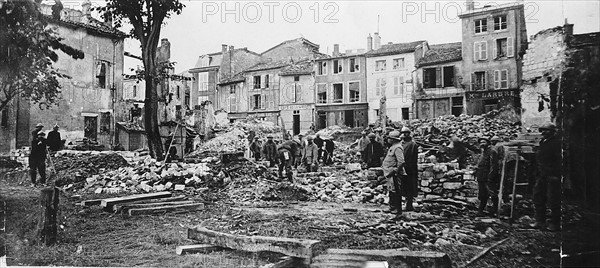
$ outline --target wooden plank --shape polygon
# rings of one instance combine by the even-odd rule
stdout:
[[[130,202],[143,200],[154,199],[160,198],[171,197],[171,193],[167,191],[163,191],[165,192],[161,192],[142,194],[120,197],[103,199],[101,202],[101,207],[106,208],[111,207],[117,204],[127,203]]]
[[[213,246],[215,245],[205,244],[199,244],[195,245],[189,245],[177,246],[176,249],[176,254],[179,255],[193,254],[202,253],[210,253],[222,249],[221,247]]]
[[[467,267],[475,262],[482,257],[488,252],[492,249],[501,244],[507,241],[510,238],[506,238],[502,240],[495,243],[489,247],[485,249],[481,252],[475,256],[468,262],[462,266],[461,266],[462,268]]]
[[[364,250],[342,249],[328,249],[325,253],[339,255],[345,255],[354,257],[359,256],[363,257],[368,261],[387,261],[390,267],[425,267],[448,268],[452,267],[451,259],[446,254],[441,252],[425,251],[411,251],[395,249],[379,250]]]
[[[129,209],[128,214],[130,216],[149,214],[154,214],[170,212],[177,211],[193,211],[205,208],[203,203],[193,203],[191,204],[180,205],[172,206],[161,206],[157,207],[141,208]]]
[[[102,200],[103,199],[94,199],[92,200],[86,200],[81,202],[80,204],[83,206],[91,206],[100,205]]]
[[[265,251],[282,253],[289,256],[303,258],[310,263],[312,256],[313,246],[321,242],[317,240],[312,240],[276,237],[256,236],[249,236],[235,235],[213,231],[199,226],[197,227],[188,229],[188,238],[194,240],[201,242],[238,250],[253,252]]]
[[[114,212],[117,213],[121,211],[123,207],[132,205],[141,204],[147,204],[158,203],[167,202],[182,201],[186,199],[187,199],[187,197],[183,195],[179,196],[173,197],[154,199],[137,201],[120,204],[117,204],[112,207]]]
[[[120,212],[128,215],[128,211],[132,209],[145,208],[153,208],[157,207],[174,206],[192,204],[198,203],[194,201],[189,200],[191,201],[186,201],[166,202],[153,203],[141,204],[130,204],[132,205],[126,204],[120,207]],[[116,205],[115,208],[117,207]]]

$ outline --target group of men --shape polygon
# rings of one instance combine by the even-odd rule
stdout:
[[[412,139],[410,129],[405,126],[399,131],[395,130],[388,133],[386,137],[386,146],[381,142],[382,138],[376,134],[363,132],[362,137],[358,142],[361,158],[368,168],[377,167],[381,167],[383,171],[389,196],[389,208],[388,212],[400,215],[403,211],[402,204],[402,197],[406,197],[406,205],[405,210],[410,211],[414,210],[413,201],[418,192],[418,146]],[[386,153],[383,146],[388,148]]]
[[[283,171],[285,171],[288,180],[292,182],[293,176],[292,168],[298,170],[298,166],[304,166],[307,172],[317,172],[320,161],[327,165],[333,162],[332,158],[335,145],[331,139],[323,139],[317,132],[316,137],[310,135],[305,138],[300,134],[297,139],[291,139],[288,137],[280,143],[276,143],[272,135],[267,136],[267,140],[263,145],[258,137],[254,137],[249,147],[253,158],[257,161],[264,159],[269,162],[270,167],[278,166],[279,177],[283,179]]]
[[[31,151],[28,159],[30,176],[32,186],[38,185],[37,174],[38,172],[40,176],[39,184],[46,184],[46,160],[48,156],[48,150],[55,151],[62,149],[63,143],[60,134],[58,125],[54,126],[52,131],[49,132],[47,140],[45,137],[46,135],[42,130],[44,126],[40,123],[38,123],[32,132]]]

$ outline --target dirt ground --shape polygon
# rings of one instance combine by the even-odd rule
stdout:
[[[37,246],[35,232],[39,212],[37,206],[40,188],[32,188],[20,182],[25,180],[0,180],[0,201],[6,229],[0,236],[2,252],[6,254],[8,265],[21,266],[128,266],[179,267],[256,267],[276,261],[280,256],[266,253],[247,253],[235,251],[220,251],[209,254],[179,256],[175,254],[175,246],[195,244],[186,238],[187,228],[200,225],[211,229],[235,234],[279,236],[322,240],[316,250],[317,254],[328,248],[351,248],[372,249],[407,248],[411,250],[429,250],[445,252],[450,256],[454,267],[461,267],[487,247],[505,238],[509,238],[469,267],[557,267],[561,265],[561,254],[568,257],[563,259],[563,265],[582,266],[587,261],[591,268],[598,265],[597,251],[599,242],[597,227],[581,219],[568,221],[562,233],[553,233],[522,229],[503,223],[484,223],[468,208],[446,211],[446,207],[424,205],[412,213],[407,213],[402,220],[394,219],[392,215],[381,212],[382,207],[371,205],[310,202],[259,202],[240,204],[224,202],[207,202],[204,210],[189,213],[129,217],[103,212],[97,207],[86,208],[74,205],[81,199],[74,200],[70,195],[61,194],[59,215],[60,223],[58,243],[50,247]],[[412,229],[392,228],[409,222],[418,222],[427,228],[435,228],[468,225],[475,229],[491,227],[499,234],[475,243],[455,243],[440,245],[430,243],[434,238],[421,236]],[[84,195],[83,200],[108,196],[107,195]],[[566,217],[575,218],[581,214],[565,212]]]

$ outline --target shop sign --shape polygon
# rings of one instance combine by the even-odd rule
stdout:
[[[510,89],[506,90],[499,90],[485,91],[481,91],[465,92],[467,100],[473,100],[494,99],[508,97],[518,97],[519,95],[518,90],[516,89]]]

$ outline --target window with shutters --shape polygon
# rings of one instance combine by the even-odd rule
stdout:
[[[398,76],[400,77],[394,77],[394,95],[400,95],[404,94],[404,77]]]
[[[474,60],[476,61],[487,60],[487,41],[482,41],[478,42],[474,42]]]
[[[209,77],[208,79],[209,73],[207,72],[200,72],[202,73],[198,73],[198,79],[199,91],[208,91],[208,83]]]
[[[262,95],[260,94],[254,94],[252,97],[252,109],[254,110],[261,109],[262,105]]]
[[[496,39],[495,46],[495,56],[496,58],[500,58],[507,57],[507,38],[503,38],[499,39]]]
[[[319,62],[318,65],[318,75],[327,75],[327,66],[326,62]]]
[[[360,82],[349,82],[349,102],[359,102],[360,100]]]
[[[359,70],[359,66],[358,62],[356,58],[352,58],[350,59],[349,60],[349,72],[351,73],[360,71]]]
[[[261,76],[259,75],[255,76],[253,76],[253,89],[260,89],[261,87]]]
[[[454,66],[446,66],[444,67],[443,68],[443,87],[454,87],[455,85],[455,77]]]
[[[105,62],[98,62],[96,68],[96,86],[103,89],[106,88],[107,82],[107,63]]]
[[[436,88],[437,75],[437,71],[436,68],[424,68],[423,71],[423,88]]]
[[[267,75],[269,74],[265,75],[264,84],[264,88],[269,88],[269,75]]]
[[[508,70],[504,69],[505,70],[495,70],[494,73],[494,85],[495,89],[507,89],[508,87]]]
[[[317,87],[317,103],[327,103],[327,85],[325,84],[318,84]]]
[[[385,71],[386,69],[386,60],[379,60],[374,63],[376,64],[375,69],[377,71]]]
[[[343,101],[343,84],[333,84],[333,102],[336,103],[342,103]]]
[[[501,15],[503,16],[498,16],[494,17],[494,30],[496,31],[503,30],[507,29],[507,19],[506,15]]]
[[[486,73],[485,71],[481,71],[479,72],[475,72],[473,75],[473,80],[472,89],[475,90],[486,90]]]
[[[393,69],[396,70],[400,69],[404,69],[404,58],[396,58],[398,59],[393,59]]]
[[[302,85],[297,83],[295,83],[292,85],[291,100],[293,103],[301,101],[302,93]]]
[[[237,110],[237,102],[236,93],[236,89],[235,85],[231,85],[230,88],[229,100],[229,104],[230,112],[236,112]],[[199,98],[198,103],[199,104],[201,104],[201,100]]]
[[[181,94],[180,87],[178,84],[176,87],[176,93],[177,99],[181,99]]]
[[[341,73],[342,71],[342,64],[341,60],[334,60],[333,63],[333,73],[336,74]]]
[[[479,19],[474,21],[475,25],[475,33],[483,33],[487,32],[487,19]]]
[[[190,95],[189,91],[185,93],[184,99],[184,103],[189,110],[190,104]]]
[[[376,94],[377,96],[381,95],[385,95],[386,85],[387,87],[387,82],[385,78],[378,78],[376,81]]]

